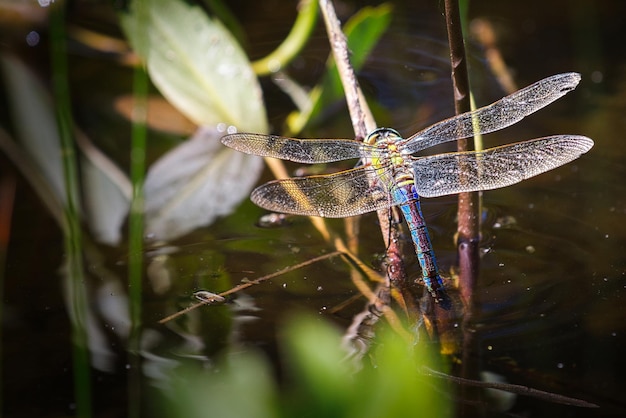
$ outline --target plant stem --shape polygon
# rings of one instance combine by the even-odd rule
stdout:
[[[133,92],[134,99],[132,135],[131,144],[131,167],[132,197],[129,218],[129,264],[128,268],[129,282],[129,294],[131,325],[131,331],[129,339],[129,361],[130,365],[129,378],[129,417],[136,418],[141,417],[141,362],[140,351],[142,316],[143,247],[144,216],[143,218],[144,202],[143,187],[144,183],[147,127],[146,123],[147,111],[148,77],[143,66],[137,66],[134,71]]]
[[[258,76],[268,75],[276,72],[283,68],[298,55],[309,39],[315,27],[317,20],[317,2],[314,0],[305,0],[300,2],[298,15],[293,27],[286,39],[282,42],[278,48],[265,57],[252,63],[253,69]]]
[[[342,31],[331,0],[319,0],[319,4],[326,26],[330,45],[344,91],[356,139],[365,139],[370,131],[376,128],[376,123],[361,90],[349,58],[349,50],[345,36]],[[413,324],[418,324],[420,312],[414,301],[414,296],[411,292],[408,277],[405,271],[400,248],[398,244],[400,242],[398,229],[391,223],[388,210],[378,210],[377,214],[386,248],[386,269],[385,282],[374,293],[378,295],[385,295],[382,299],[376,298],[369,301],[366,310],[371,309],[380,310],[379,307],[389,302],[388,293],[389,287],[392,285],[400,291],[405,310]],[[377,316],[367,318],[377,320]],[[359,315],[353,320],[358,321]],[[358,326],[354,322],[353,327]],[[371,322],[368,326],[374,326]]]
[[[62,157],[66,193],[65,214],[64,242],[66,257],[67,303],[72,324],[74,382],[76,402],[76,416],[81,417],[92,417],[90,362],[88,347],[88,337],[85,324],[88,309],[82,251],[83,247],[79,208],[80,203],[77,158],[73,138],[73,125],[68,78],[68,67],[67,63],[64,3],[60,2],[51,6],[50,21],[52,77],[52,85],[56,109],[58,129],[61,142]]]
[[[472,310],[472,297],[478,273],[478,246],[479,238],[478,193],[460,193],[458,207],[458,234],[457,243],[459,255],[459,281],[463,300],[467,313]],[[467,65],[458,1],[454,0],[445,0],[445,11],[450,49],[455,109],[457,115],[470,111],[470,94]],[[463,138],[457,141],[457,151],[463,152],[468,150],[468,139]]]
[[[478,275],[479,259],[478,255],[479,233],[479,205],[478,192],[459,193],[457,214],[458,222],[457,245],[459,257],[459,283],[461,296],[465,309],[463,320],[463,328],[462,373],[465,378],[474,378],[477,374],[476,366],[477,362],[469,357],[474,341],[474,334],[471,329],[471,322],[473,314],[473,294]],[[467,65],[459,6],[459,0],[445,0],[445,13],[449,42],[451,61],[455,109],[457,115],[470,111],[471,107],[470,92]],[[471,399],[475,401],[469,405],[463,407],[462,415],[467,416],[481,414],[480,407],[480,392],[472,388],[464,387],[464,399]],[[468,150],[468,138],[457,139],[457,151],[464,152]]]

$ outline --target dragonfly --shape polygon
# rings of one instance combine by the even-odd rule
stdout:
[[[349,139],[300,139],[269,134],[249,133],[236,133],[225,135],[222,139],[223,144],[241,152],[303,163],[327,163],[350,159],[360,159],[359,164],[354,168],[336,173],[275,180],[257,187],[251,194],[251,200],[262,208],[275,212],[332,218],[348,217],[397,206],[402,212],[413,242],[422,273],[421,280],[433,299],[445,309],[449,309],[451,303],[439,271],[432,244],[420,206],[420,197],[435,197],[466,192],[489,190],[508,186],[568,163],[590,150],[594,143],[592,139],[579,135],[558,135],[532,139],[478,151],[453,152],[422,156],[414,154],[433,146],[502,129],[518,122],[573,90],[581,80],[580,74],[572,72],[550,76],[484,107],[436,123],[406,138],[392,128],[378,128],[369,133],[364,141]]]

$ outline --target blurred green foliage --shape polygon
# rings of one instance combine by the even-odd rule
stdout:
[[[172,388],[168,390],[166,416],[187,417],[253,418],[280,417],[368,418],[420,416],[445,417],[452,415],[452,408],[445,401],[445,392],[438,382],[419,372],[421,365],[432,365],[433,354],[425,343],[409,345],[390,329],[382,329],[370,355],[358,372],[342,348],[340,333],[320,318],[296,315],[282,329],[283,377],[278,382],[269,363],[260,353],[247,349],[234,349],[225,355],[209,370],[183,368],[175,370],[171,380]]]

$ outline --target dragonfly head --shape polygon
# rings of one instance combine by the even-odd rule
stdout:
[[[391,128],[387,128],[381,127],[382,128],[377,128],[370,132],[367,137],[365,142],[372,145],[384,143],[394,142],[402,138],[400,134],[395,130]]]

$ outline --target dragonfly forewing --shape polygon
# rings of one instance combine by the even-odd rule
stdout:
[[[273,135],[250,133],[235,133],[224,136],[221,141],[224,145],[245,153],[267,157],[272,157],[302,163],[325,163],[367,156],[376,151],[372,147],[359,141],[347,139],[298,139]]]
[[[354,169],[328,175],[311,176],[277,180],[264,184],[253,191],[250,199],[256,204],[268,210],[301,215],[335,218],[349,217],[389,207],[392,203],[387,188],[383,183],[368,175],[370,166],[362,166]]]
[[[577,158],[591,149],[594,143],[591,139],[584,136],[568,135],[561,135],[539,138],[485,150],[460,153],[452,153],[416,158],[412,163],[418,194],[425,197],[433,197],[465,192],[495,189],[508,186],[560,166]]]
[[[518,122],[524,118],[553,102],[566,94],[577,86],[581,78],[580,74],[572,72],[548,77],[501,99],[487,106],[445,120],[435,124],[407,138],[403,149],[411,154],[432,146],[459,139],[470,137],[476,134],[485,134],[502,129]]]

